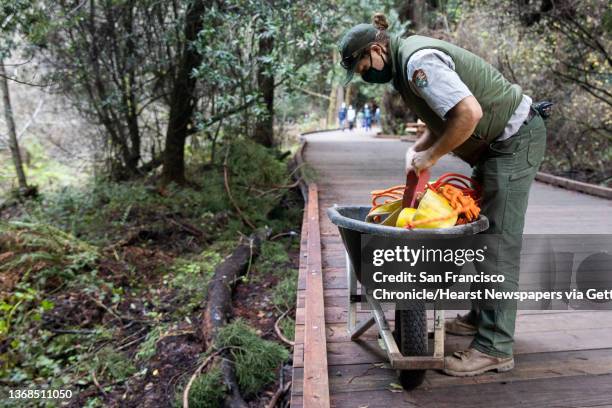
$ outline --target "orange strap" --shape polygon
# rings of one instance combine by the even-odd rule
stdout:
[[[402,199],[405,185],[397,185],[395,186],[381,190],[375,190],[371,192],[372,200],[372,207],[371,211],[384,204],[388,202]],[[388,198],[380,203],[379,201],[380,198]]]
[[[445,173],[437,180],[433,183],[430,184],[434,190],[438,191],[439,187],[446,185],[450,185],[460,190],[462,193],[467,195],[478,201],[480,200],[481,192],[481,187],[476,181],[469,177],[458,173]]]
[[[412,228],[428,223],[446,220],[455,216],[459,216],[457,224],[464,224],[472,221],[478,218],[480,212],[480,208],[477,204],[480,200],[481,186],[471,178],[457,173],[446,173],[433,183],[429,183],[426,187],[440,194],[447,199],[453,210],[450,214],[443,216],[426,219],[410,222],[406,228]],[[382,190],[375,190],[371,192],[372,198],[372,210],[388,202],[402,199],[404,189],[405,185],[398,185]]]
[[[460,216],[457,221],[456,225],[465,224],[477,219],[480,212],[480,209],[475,200],[470,196],[465,194],[458,188],[450,184],[439,186],[437,192],[446,198],[453,209],[453,211],[447,215],[419,220],[409,222],[406,228],[413,228],[428,223],[442,221],[449,219],[455,216]]]

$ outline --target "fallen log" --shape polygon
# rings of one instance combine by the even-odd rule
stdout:
[[[204,312],[202,330],[206,348],[214,347],[218,332],[232,318],[232,292],[235,284],[250,266],[253,260],[258,254],[262,241],[268,238],[269,231],[258,231],[242,241],[226,259],[216,268],[212,279],[209,285],[206,307]],[[229,391],[226,401],[226,406],[233,408],[244,408],[248,407],[240,394],[238,385],[235,376],[234,367],[229,354],[224,352],[220,363],[225,385]]]

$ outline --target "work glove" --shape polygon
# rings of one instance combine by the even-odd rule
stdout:
[[[426,149],[422,151],[415,151],[413,147],[411,147],[406,151],[405,164],[406,174],[412,170],[414,170],[418,176],[422,170],[426,170],[432,167],[438,160],[432,156],[430,149]]]
[[[412,146],[407,149],[405,156],[405,170],[408,174],[411,170],[415,169],[413,167],[413,160],[414,156],[417,152],[414,150],[413,146]]]

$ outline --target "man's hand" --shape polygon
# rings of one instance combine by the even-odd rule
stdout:
[[[422,135],[417,140],[414,145],[407,150],[405,160],[405,167],[407,174],[410,170],[414,170],[418,174],[420,170],[424,170],[434,165],[437,159],[433,160],[433,156],[430,149],[436,140],[435,134],[427,127],[426,127]]]
[[[406,174],[412,170],[416,171],[417,176],[422,170],[426,170],[432,167],[440,159],[434,155],[432,149],[428,149],[421,151],[415,151],[414,146],[406,151]]]

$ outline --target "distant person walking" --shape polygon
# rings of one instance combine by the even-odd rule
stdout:
[[[359,110],[357,113],[357,121],[356,121],[359,128],[364,128],[365,126],[365,119],[364,114],[362,110]]]
[[[381,122],[381,114],[380,109],[381,108],[377,107],[375,113],[375,121],[377,125],[377,126],[382,127]]]
[[[352,131],[354,127],[355,123],[356,115],[355,109],[351,106],[353,105],[349,105],[349,107],[347,111],[347,118],[349,129],[350,130]]]
[[[365,125],[365,129],[366,131],[370,131],[371,130],[372,122],[372,112],[367,103],[364,108]]]
[[[346,105],[343,101],[338,112],[338,116],[339,124],[340,128],[344,130],[347,116],[347,110]]]

